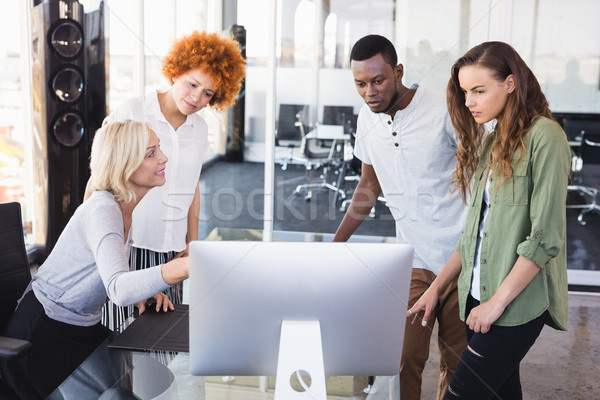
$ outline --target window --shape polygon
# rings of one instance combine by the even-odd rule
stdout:
[[[27,153],[29,136],[27,138],[29,116],[28,109],[31,98],[28,94],[29,65],[27,48],[27,9],[23,2],[5,2],[0,17],[0,46],[0,202],[17,202],[21,203],[25,226],[30,227],[32,216],[28,201],[31,182],[29,178],[31,158]]]

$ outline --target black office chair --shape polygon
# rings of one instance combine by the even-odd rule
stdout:
[[[345,133],[350,133],[352,129],[351,128],[352,118],[354,114],[353,106],[340,106],[324,105],[323,110],[322,125],[340,125],[344,126]],[[323,147],[331,147],[331,141],[326,141],[322,140],[320,144]]]
[[[0,203],[0,333],[3,332],[15,309],[17,303],[30,281],[31,277],[24,240],[24,235],[20,203]],[[0,336],[0,360],[11,360],[22,356],[30,350],[31,342],[8,337]],[[0,398],[10,398],[12,391],[4,385],[0,385]]]
[[[352,196],[357,182],[360,180],[362,163],[353,153],[351,158],[344,161],[338,180],[337,186],[346,192],[346,197],[341,202],[339,209],[340,212],[346,212],[351,202]],[[351,145],[354,149],[356,138],[355,139],[358,115],[354,114],[347,119],[347,125],[345,125],[345,129],[349,129],[351,136]],[[373,219],[376,215],[376,207],[374,206],[368,215]],[[377,200],[385,204],[386,202],[384,195],[379,195]],[[356,184],[349,188],[344,185],[349,182],[353,182]]]
[[[556,113],[555,116],[563,128],[571,145],[573,157],[571,167],[572,174],[571,181],[568,187],[568,191],[577,195],[579,201],[575,203],[569,201],[566,207],[570,209],[580,209],[577,219],[581,225],[586,225],[584,218],[585,214],[594,211],[600,211],[600,206],[598,203],[598,192],[599,188],[597,184],[584,181],[585,165],[600,164],[600,114]]]
[[[281,165],[282,170],[286,170],[288,165],[293,163],[302,164],[306,164],[307,160],[303,155],[294,155],[295,149],[299,149],[300,154],[303,152],[304,137],[305,128],[308,124],[309,112],[309,106],[296,104],[280,104],[279,109],[279,114],[277,120],[275,138],[275,145],[278,147],[286,147],[288,150],[288,156],[277,160]]]
[[[328,189],[334,192],[334,204],[340,199],[345,199],[346,195],[344,191],[339,188],[340,179],[330,181],[330,175],[335,176],[340,176],[345,167],[343,157],[344,143],[338,142],[331,140],[316,138],[306,139],[302,148],[302,154],[307,158],[307,183],[297,186],[295,190],[296,196],[305,192],[305,200],[310,200],[314,190]],[[353,106],[324,106],[323,125],[343,125],[345,132],[350,133],[350,128],[352,123],[353,111]]]
[[[598,203],[598,187],[586,184],[583,179],[584,166],[591,164],[600,164],[600,133],[589,133],[581,131],[579,150],[573,158],[572,166],[573,178],[572,184],[568,186],[568,191],[578,193],[584,201],[582,204],[569,204],[565,207],[569,208],[580,209],[580,212],[577,218],[578,222],[582,225],[586,225],[587,222],[584,219],[585,214],[593,211],[600,212],[600,206]]]
[[[344,125],[344,133],[350,135],[350,143],[352,153],[355,145],[355,139],[357,124],[357,119],[358,115],[352,113],[352,107],[348,107],[347,111],[345,107],[338,107],[343,109],[336,116],[338,122],[336,125]],[[341,185],[346,177],[348,181],[357,180],[345,174],[349,173],[353,176],[359,176],[360,174],[361,161],[354,156],[351,158],[345,158],[343,167],[345,167],[344,174],[340,174],[340,180],[339,182]],[[325,119],[326,113],[324,109],[324,124],[326,124]],[[350,111],[350,114],[345,113]]]
[[[323,108],[323,114],[322,123],[325,125],[342,125],[344,126],[352,124],[352,116],[354,115],[354,111],[353,106],[335,106],[325,105]]]

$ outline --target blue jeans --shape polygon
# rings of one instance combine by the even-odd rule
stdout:
[[[459,399],[464,400],[482,400],[487,399],[518,400],[522,399],[522,393],[519,370],[519,365],[540,334],[546,319],[546,312],[538,317],[522,325],[511,327],[496,326],[492,325],[491,329],[485,334],[473,332],[466,324],[468,346],[463,355],[460,363],[450,383],[444,399],[449,400]],[[469,295],[465,314],[468,316],[472,308],[477,307],[480,303]]]

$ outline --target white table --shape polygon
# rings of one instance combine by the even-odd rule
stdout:
[[[340,125],[318,125],[306,135],[306,139],[311,139],[334,140],[350,140],[351,135],[344,132],[344,126]]]
[[[304,138],[304,146],[307,146],[307,140],[325,140],[332,141],[327,157],[324,160],[324,169],[321,177],[321,181],[317,183],[308,183],[297,186],[295,193],[299,194],[303,191],[308,192],[304,199],[309,200],[312,196],[312,189],[328,188],[336,193],[335,198],[337,201],[338,196],[343,199],[346,197],[346,193],[334,184],[327,181],[327,173],[332,167],[335,171],[344,166],[345,155],[338,157],[336,153],[338,149],[342,150],[350,149],[351,155],[351,148],[350,143],[351,139],[351,135],[344,132],[344,126],[340,125],[317,125],[314,129],[307,133]]]
[[[307,133],[305,137],[306,140],[332,140],[333,142],[330,148],[328,159],[332,159],[335,151],[338,144],[349,144],[351,139],[351,135],[344,132],[344,126],[340,125],[317,125],[314,129]]]

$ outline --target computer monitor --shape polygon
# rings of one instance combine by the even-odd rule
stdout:
[[[190,276],[189,280],[190,300],[190,372],[195,375],[276,375],[282,325],[282,321],[318,321],[320,325],[324,371],[327,376],[347,375],[356,376],[396,375],[399,371],[413,255],[413,247],[406,244],[382,243],[268,242],[236,241],[197,241],[190,244]]]

